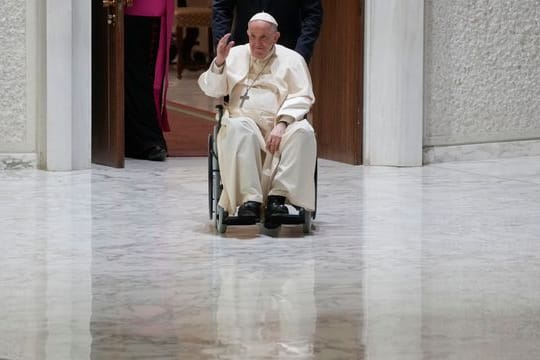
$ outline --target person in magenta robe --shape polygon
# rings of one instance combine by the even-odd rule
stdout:
[[[169,55],[175,7],[175,0],[134,0],[133,6],[125,8],[125,137],[125,152],[127,157],[157,161],[165,161],[167,156],[167,146],[162,132],[170,130],[167,117],[166,102],[167,96]]]

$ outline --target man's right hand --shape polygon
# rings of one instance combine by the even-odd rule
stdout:
[[[216,54],[215,64],[218,66],[222,66],[225,62],[226,58],[227,58],[231,48],[234,46],[234,41],[229,41],[230,37],[231,37],[231,33],[228,33],[222,37],[219,41],[217,45],[216,50],[217,56]]]

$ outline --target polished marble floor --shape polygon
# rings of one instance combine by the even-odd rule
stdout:
[[[253,226],[229,229],[225,236],[217,235],[207,215],[206,158],[170,159],[164,163],[129,160],[122,171],[95,166],[92,170],[68,173],[31,170],[0,171],[0,360],[132,360],[167,359],[197,360],[223,359],[414,360],[419,359],[448,360],[540,360],[540,157],[442,164],[417,168],[357,167],[321,160],[319,164],[319,194],[318,213],[313,234],[306,237],[298,227],[284,228],[276,238]]]

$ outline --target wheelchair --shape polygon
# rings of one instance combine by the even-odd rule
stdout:
[[[224,112],[224,105],[216,105],[216,114],[217,124],[214,126],[213,131],[208,137],[208,194],[209,218],[214,221],[217,232],[223,235],[226,231],[228,226],[245,225],[253,225],[257,224],[256,218],[248,218],[231,215],[218,204],[223,188],[221,180],[216,140],[221,126],[221,122]],[[311,233],[312,227],[312,220],[316,219],[317,199],[317,174],[318,164],[316,161],[314,174],[315,190],[315,211],[308,211],[303,208],[294,206],[298,214],[283,215],[276,219],[272,219],[273,224],[277,222],[278,228],[282,225],[301,225],[305,234]],[[260,221],[264,224],[264,217]]]

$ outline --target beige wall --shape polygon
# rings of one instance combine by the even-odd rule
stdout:
[[[28,10],[32,5],[32,1],[21,1],[5,0],[0,2],[0,42],[2,46],[0,53],[0,169],[24,166],[30,160],[16,161],[12,154],[30,154],[35,153],[36,144],[35,137],[36,120],[30,113],[34,104],[29,97],[29,86],[33,80],[27,68],[33,60],[27,56],[32,52],[32,44],[28,39],[29,35],[28,28],[33,25],[27,23]]]
[[[484,1],[458,0],[425,0],[425,53],[424,146],[441,146],[540,139],[540,33],[538,0],[505,1],[501,0]]]

